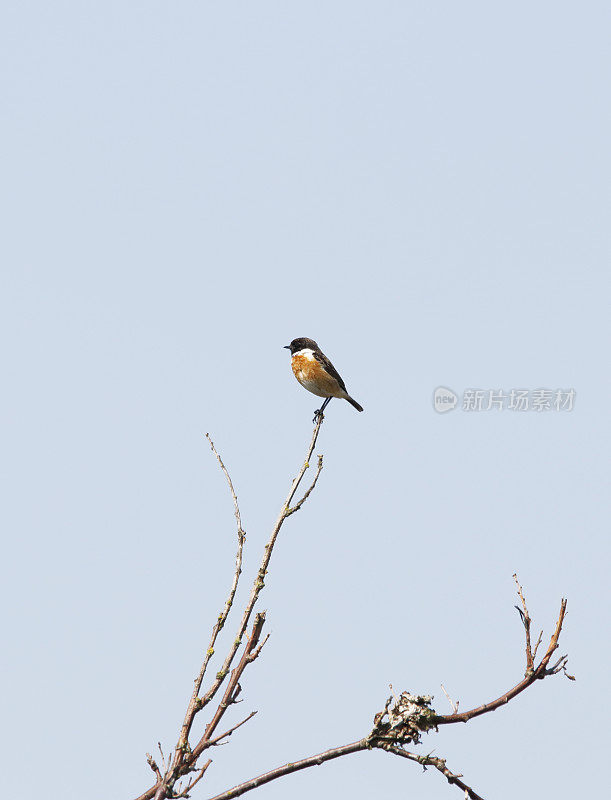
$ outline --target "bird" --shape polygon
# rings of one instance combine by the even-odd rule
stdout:
[[[347,400],[357,411],[362,412],[364,408],[348,394],[343,380],[331,362],[324,354],[314,340],[305,337],[301,337],[292,340],[285,348],[290,350],[292,370],[298,382],[309,391],[317,396],[326,398],[320,409],[315,410],[314,421],[323,414],[325,408],[333,397]]]

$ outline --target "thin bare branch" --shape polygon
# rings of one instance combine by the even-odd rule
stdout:
[[[443,684],[441,684],[441,687],[448,700],[453,711],[453,713],[457,713],[458,711],[459,705],[459,701],[454,702],[446,690]]]
[[[238,547],[237,547],[235,568],[232,582],[226,602],[213,627],[209,644],[200,671],[194,682],[194,687],[182,727],[176,750],[179,759],[186,746],[195,715],[199,709],[198,697],[208,664],[214,652],[214,648],[217,636],[224,626],[226,620],[231,609],[237,588],[242,567],[243,549],[246,534],[242,527],[238,501],[230,475],[209,434],[206,432],[206,437],[225,477],[232,497],[237,527]]]
[[[534,657],[531,645],[531,638],[530,634],[531,620],[523,593],[522,587],[519,582],[516,574],[514,572],[513,577],[516,584],[522,605],[522,609],[516,607],[520,615],[525,630],[526,644],[526,670],[525,674],[528,675],[534,670]],[[538,646],[538,643],[535,649],[535,653]]]
[[[236,519],[238,533],[245,534],[242,528],[241,519],[238,501],[230,476],[208,432],[205,435],[209,443],[212,450],[215,455],[226,478],[232,497],[234,505],[234,512]]]
[[[251,654],[249,658],[250,662],[254,661],[259,655],[262,649],[269,639],[272,634],[268,633],[265,638]]]
[[[340,747],[328,750],[301,760],[289,763],[249,780],[215,796],[209,800],[229,800],[278,778],[306,768],[322,764],[329,760],[371,748],[368,737]]]
[[[158,742],[158,748],[161,756],[162,764],[164,771],[167,767],[166,766],[166,761],[161,744],[162,743]]]
[[[151,769],[155,774],[158,781],[162,779],[162,776],[157,764],[153,758],[151,754],[147,753],[146,755],[146,759]]]
[[[221,740],[231,736],[233,732],[250,720],[253,717],[257,714],[257,711],[253,711],[244,719],[223,733],[207,742],[207,747],[217,746],[220,742],[221,744]]]
[[[237,667],[232,671],[230,680],[223,697],[197,746],[191,750],[188,739],[195,715],[212,701],[227,676],[241,643],[255,605],[265,584],[265,578],[275,543],[284,521],[290,514],[290,504],[308,468],[324,417],[320,414],[315,418],[313,432],[304,463],[292,482],[289,492],[274,526],[269,540],[264,549],[264,554],[240,623],[237,634],[230,646],[228,654],[210,687],[203,696],[199,695],[205,671],[213,653],[216,637],[223,626],[231,607],[241,569],[242,549],[245,535],[242,529],[236,495],[228,473],[209,436],[208,439],[228,482],[233,499],[238,529],[239,544],[233,583],[229,598],[213,629],[212,638],[194,688],[171,765],[166,769],[162,781],[142,794],[137,800],[161,800],[172,793],[173,787],[180,776],[192,771],[200,755],[209,745],[210,738],[228,706],[235,702],[239,689],[238,679],[246,666],[257,658],[266,640],[257,647],[265,614],[258,614],[253,625],[253,632]],[[319,457],[319,467],[312,485],[298,505],[303,504],[314,487],[322,468],[322,461]]]
[[[293,481],[288,495],[284,503],[281,511],[274,526],[269,540],[264,549],[264,554],[258,571],[235,639],[216,679],[210,688],[201,699],[201,707],[207,705],[217,692],[225,677],[228,673],[247,626],[255,604],[264,585],[265,578],[274,546],[283,523],[287,517],[290,504],[309,466],[309,461],[315,446],[324,417],[319,416],[316,420],[311,441],[304,463],[297,476]]]
[[[255,659],[260,636],[265,620],[265,612],[256,613],[251,634],[243,654],[237,666],[233,670],[222,699],[217,708],[211,721],[207,726],[202,737],[190,755],[190,763],[195,763],[203,751],[209,747],[209,741],[228,707],[233,704],[240,676],[248,664]]]
[[[539,663],[526,677],[507,692],[495,700],[465,712],[446,715],[435,716],[435,725],[450,724],[457,722],[466,722],[473,718],[492,711],[506,704],[537,680],[554,673],[547,668],[552,655],[558,647],[558,641],[566,611],[567,600],[562,599],[556,627],[545,654]]]
[[[543,634],[543,630],[540,631],[540,632],[532,654],[533,658],[533,663],[536,658],[537,652],[542,640]]]
[[[197,783],[201,780],[209,766],[211,765],[212,761],[210,758],[198,771],[197,775],[194,779],[189,781],[186,787],[180,792],[174,795],[175,798],[185,798],[189,797],[188,791],[189,793]]]
[[[285,518],[289,516],[299,510],[308,498],[310,494],[315,487],[319,476],[322,470],[323,466],[323,456],[319,454],[318,459],[318,463],[317,470],[312,483],[301,499],[301,500],[297,502],[295,506],[286,511]]]
[[[450,784],[453,784],[465,792],[465,796],[473,800],[485,800],[479,795],[473,789],[461,780],[462,775],[453,773],[447,768],[445,759],[429,756],[431,755],[424,756],[409,752],[396,745],[391,745],[383,748],[388,752],[392,753],[416,762],[420,764],[426,769],[427,766],[433,766],[444,775]]]

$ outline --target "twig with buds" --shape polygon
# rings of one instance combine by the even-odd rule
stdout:
[[[161,800],[172,797],[182,797],[200,781],[211,762],[207,762],[200,768],[196,764],[205,750],[220,743],[253,717],[256,712],[252,712],[239,723],[218,736],[213,735],[228,708],[236,702],[241,689],[239,681],[247,666],[257,659],[269,636],[260,641],[266,612],[256,614],[250,635],[237,667],[231,668],[240,647],[256,603],[265,584],[265,580],[275,543],[285,520],[302,507],[316,486],[323,465],[322,456],[318,457],[318,467],[311,485],[294,507],[290,506],[309,466],[324,417],[320,415],[316,418],[311,440],[304,463],[292,483],[268,541],[235,637],[220,668],[208,689],[201,695],[201,688],[209,663],[213,655],[218,634],[223,629],[232,607],[242,569],[243,548],[246,536],[242,526],[238,500],[229,473],[210,436],[205,435],[226,479],[234,505],[238,542],[233,579],[226,602],[213,627],[209,644],[194,685],[173,757],[163,764],[163,773],[149,755],[147,760],[156,777],[155,785],[142,794],[137,800]],[[230,675],[224,694],[197,744],[191,748],[189,738],[196,715],[212,702],[228,675]],[[189,780],[184,789],[174,789],[179,779],[191,773],[197,773],[196,777]]]

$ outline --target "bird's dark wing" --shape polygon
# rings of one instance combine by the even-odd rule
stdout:
[[[345,391],[347,391],[343,380],[331,362],[322,352],[317,350],[313,352],[314,357],[324,368],[327,373],[336,379],[340,386]]]

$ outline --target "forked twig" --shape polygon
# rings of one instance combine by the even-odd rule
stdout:
[[[301,482],[305,473],[309,466],[309,462],[317,440],[323,417],[319,417],[315,424],[311,442],[304,463],[297,476],[292,483],[290,491],[274,526],[269,540],[264,549],[264,554],[239,626],[238,633],[222,666],[214,683],[201,699],[201,707],[205,706],[214,697],[229,669],[245,631],[255,604],[264,585],[264,581],[276,540],[284,521],[287,517],[290,503]]]
[[[231,736],[233,732],[250,720],[253,717],[257,714],[257,711],[253,711],[244,719],[224,732],[213,739],[207,740],[207,747],[216,746],[222,742],[221,740]]]
[[[198,696],[208,664],[214,652],[214,648],[217,636],[223,628],[232,606],[241,573],[244,543],[246,535],[242,527],[238,501],[231,478],[209,434],[206,432],[206,437],[225,477],[233,500],[237,529],[238,545],[236,555],[236,563],[232,582],[226,602],[213,627],[210,640],[201,668],[194,682],[194,689],[187,710],[176,749],[178,759],[186,747],[189,735],[195,716],[199,709]]]
[[[308,498],[315,487],[323,467],[323,455],[318,455],[318,466],[312,483],[301,499],[291,508],[287,509],[285,516],[286,518],[300,509]]]
[[[508,691],[495,700],[465,712],[436,716],[435,721],[436,725],[451,724],[457,722],[466,722],[473,718],[492,711],[506,704],[536,681],[561,670],[565,670],[568,657],[564,656],[549,670],[548,665],[553,654],[558,646],[558,642],[566,612],[567,600],[562,598],[557,622],[546,652],[538,665],[527,671],[525,678]],[[528,657],[530,640],[527,635],[527,661]]]
[[[213,734],[228,707],[234,703],[240,690],[238,681],[246,666],[256,660],[268,637],[259,642],[261,632],[265,619],[265,613],[257,614],[249,640],[238,664],[231,672],[231,676],[223,696],[202,737],[193,749],[189,744],[189,737],[195,716],[212,701],[230,671],[248,625],[255,605],[265,584],[265,578],[275,543],[285,519],[301,507],[314,488],[322,468],[322,457],[319,457],[318,468],[312,484],[295,508],[291,509],[290,504],[308,468],[324,417],[320,414],[315,421],[312,437],[304,463],[292,483],[289,492],[274,526],[269,540],[264,549],[263,557],[241,619],[237,635],[233,640],[223,663],[211,685],[202,696],[200,692],[206,670],[213,654],[217,636],[224,625],[233,603],[241,571],[245,534],[242,528],[237,497],[229,474],[209,435],[206,436],[225,476],[233,499],[238,532],[238,547],[234,577],[227,601],[213,628],[210,643],[197,677],[171,764],[164,768],[164,774],[159,776],[156,784],[141,795],[137,800],[160,800],[173,794],[174,786],[180,777],[195,770],[197,761],[204,750],[216,744],[251,718],[253,714],[221,736],[213,738]],[[202,778],[206,766],[191,787]]]

